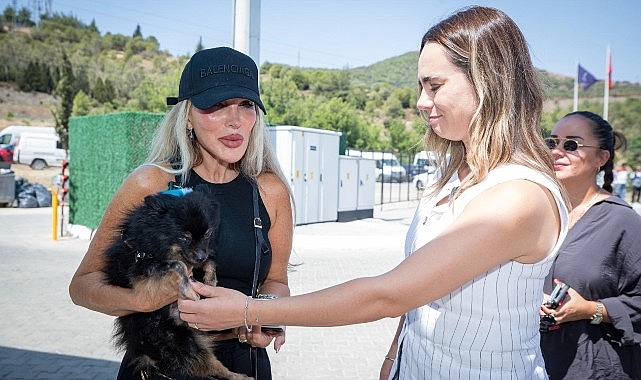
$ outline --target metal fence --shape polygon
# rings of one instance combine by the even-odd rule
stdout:
[[[376,159],[377,163],[377,174],[375,190],[375,205],[382,205],[388,203],[411,201],[419,199],[422,194],[422,188],[417,187],[416,176],[423,172],[423,169],[414,165],[414,157],[416,152],[380,151],[376,152],[347,149],[347,155]]]

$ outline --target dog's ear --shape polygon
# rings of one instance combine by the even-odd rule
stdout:
[[[132,238],[123,238],[123,242],[128,248],[133,249],[134,247],[133,242],[136,241]]]
[[[120,239],[128,248],[132,249],[133,247],[134,238],[133,238],[130,236],[129,235],[126,228],[123,228],[121,231],[120,235]]]
[[[162,194],[153,194],[145,197],[144,199],[144,203],[146,207],[150,208],[150,211],[159,211],[163,210],[167,208],[167,202],[171,200],[171,199],[176,197],[172,195]]]

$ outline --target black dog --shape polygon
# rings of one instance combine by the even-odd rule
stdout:
[[[208,245],[219,224],[218,205],[203,192],[193,191],[181,196],[159,194],[147,196],[142,204],[127,214],[120,226],[121,236],[114,240],[106,252],[106,275],[109,284],[129,288],[147,288],[150,294],[178,287],[181,298],[197,300],[199,296],[190,286],[189,277],[192,273],[195,278],[212,286],[216,285],[215,268]],[[249,377],[229,371],[213,354],[213,335],[193,329],[180,319],[176,302],[148,313],[134,313],[116,319],[114,336],[117,347],[128,351],[137,370],[143,371],[146,377],[154,373],[169,378],[185,376],[204,377],[212,376],[225,379],[249,379]]]

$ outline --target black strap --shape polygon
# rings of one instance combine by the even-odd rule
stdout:
[[[253,206],[254,214],[253,223],[255,234],[256,241],[255,256],[255,261],[253,281],[252,286],[252,297],[256,299],[258,292],[258,285],[260,264],[262,249],[264,245],[264,241],[262,231],[262,221],[260,217],[259,212],[258,192],[256,184],[252,181],[250,181],[252,186],[253,196]]]
[[[253,298],[256,298],[258,293],[258,283],[260,266],[260,262],[262,254],[262,247],[264,246],[264,242],[262,230],[262,221],[259,214],[258,192],[256,183],[254,181],[250,180],[252,187],[253,197],[253,208],[254,214],[253,223],[256,241],[255,256],[255,262],[253,280],[251,294]],[[250,354],[254,375],[254,379],[258,380],[258,362],[257,364],[258,357],[256,347],[250,347]]]

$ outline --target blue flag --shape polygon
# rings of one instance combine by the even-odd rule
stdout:
[[[584,90],[586,90],[597,81],[597,79],[580,65],[578,65],[578,83],[582,86]]]

